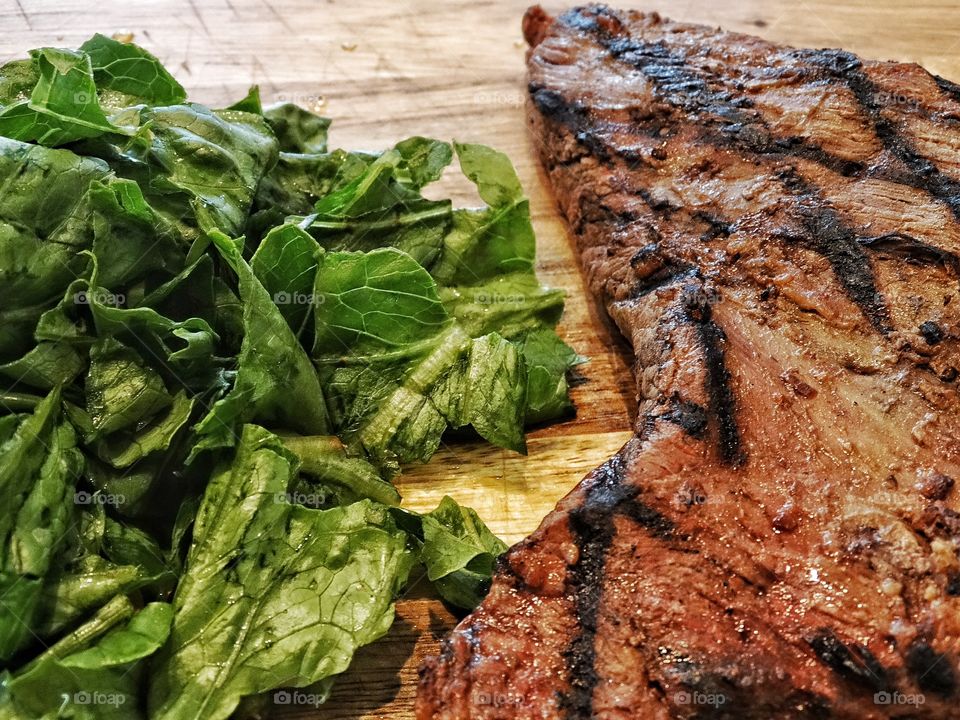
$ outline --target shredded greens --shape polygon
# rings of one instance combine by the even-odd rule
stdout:
[[[263,109],[256,88],[230,108],[213,109],[188,101],[183,87],[145,50],[98,34],[77,50],[42,48],[0,69],[0,496],[0,720],[39,718],[227,719],[245,699],[284,687],[316,689],[321,700],[359,647],[382,637],[393,621],[395,601],[418,564],[448,604],[472,609],[487,591],[496,559],[506,549],[474,512],[446,496],[432,513],[406,511],[391,481],[406,463],[429,460],[448,432],[465,428],[498,446],[525,453],[524,427],[570,413],[567,372],[581,360],[554,332],[563,308],[563,293],[542,287],[535,274],[535,243],[527,201],[509,159],[488,147],[412,137],[381,153],[327,149],[329,121],[290,104]],[[421,193],[454,162],[475,186],[485,206],[464,209]]]

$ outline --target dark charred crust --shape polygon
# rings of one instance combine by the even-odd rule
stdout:
[[[924,321],[918,328],[920,333],[928,345],[938,345],[945,337],[943,329],[935,321]]]
[[[858,238],[858,242],[862,245],[876,251],[894,256],[916,265],[936,265],[960,275],[960,257],[948,251],[936,247],[903,233],[890,233],[881,236]]]
[[[742,694],[734,681],[720,672],[709,669],[686,655],[670,648],[660,647],[658,651],[660,666],[665,677],[674,685],[681,687],[685,693],[706,697],[723,698],[723,702],[714,704],[708,712],[701,712],[694,717],[717,720],[724,720],[742,716],[741,698]],[[666,696],[676,704],[685,704],[682,692]]]
[[[947,697],[954,694],[956,689],[956,677],[950,658],[943,654],[936,652],[925,640],[917,640],[908,648],[905,659],[907,668],[920,688],[924,691]]]
[[[783,185],[801,201],[796,211],[807,234],[797,239],[801,244],[819,254],[829,262],[835,275],[849,297],[859,306],[876,330],[888,335],[892,328],[888,312],[882,296],[877,288],[869,259],[861,247],[857,235],[841,221],[836,212],[819,197],[815,189],[794,170],[786,168],[779,173]]]
[[[685,319],[696,327],[706,369],[705,382],[711,416],[715,423],[718,451],[723,463],[736,467],[746,462],[746,454],[741,445],[740,434],[736,418],[736,401],[731,385],[731,376],[726,366],[723,349],[726,339],[722,330],[712,319],[712,310],[709,302],[699,293],[687,293],[684,300]]]
[[[845,679],[875,692],[889,691],[892,689],[887,672],[872,653],[866,647],[845,644],[828,628],[822,628],[812,638],[808,639],[808,643],[820,661]]]
[[[574,585],[575,607],[580,632],[573,638],[566,652],[570,689],[560,700],[569,718],[591,718],[593,714],[593,693],[599,679],[596,668],[596,652],[595,643],[607,554],[614,538],[615,528],[611,520],[612,506],[606,500],[607,494],[618,494],[622,479],[622,459],[616,456],[596,471],[600,475],[597,485],[589,490],[586,502],[570,514],[570,527],[580,551],[576,565],[571,570]],[[598,501],[593,499],[598,490],[604,497]]]
[[[561,698],[561,704],[570,718],[592,718],[593,691],[599,679],[595,665],[596,653],[595,642],[607,557],[616,532],[613,516],[621,514],[642,526],[654,537],[664,540],[674,539],[674,525],[671,520],[638,499],[640,488],[623,483],[624,459],[618,454],[598,469],[595,483],[589,489],[582,505],[570,513],[570,525],[574,540],[580,551],[577,562],[570,571],[580,632],[571,642],[566,652],[571,689]]]
[[[846,51],[832,49],[811,51],[796,51],[796,55],[821,70],[822,75],[844,82],[874,127],[874,131],[886,150],[902,163],[906,171],[898,176],[890,179],[924,191],[950,208],[956,218],[960,220],[960,183],[943,173],[933,162],[916,151],[900,131],[896,123],[883,114],[882,95],[873,81],[868,77],[859,58]],[[942,90],[944,85],[938,82]]]
[[[940,501],[945,500],[950,493],[955,483],[954,479],[948,476],[938,472],[931,472],[926,474],[916,486],[922,496],[927,499],[933,501]]]
[[[650,192],[643,188],[635,190],[635,194],[643,200],[650,209],[657,215],[663,218],[668,218],[679,209],[671,205],[669,201],[663,198],[654,198]]]
[[[799,137],[778,138],[774,136],[758,118],[749,126],[738,127],[730,126],[723,129],[723,133],[717,144],[721,146],[725,145],[740,150],[757,154],[762,156],[769,155],[775,158],[798,158],[812,162],[845,177],[856,177],[865,174],[866,166],[862,163],[833,155],[815,143],[805,138]]]
[[[607,163],[612,159],[607,145],[593,133],[588,111],[578,103],[568,101],[558,92],[531,84],[528,89],[533,103],[539,112],[546,118],[566,128],[571,133],[578,143],[601,162]]]
[[[947,507],[941,502],[933,502],[924,508],[920,518],[920,523],[928,537],[944,537],[951,538],[960,537],[960,513]]]
[[[948,595],[953,596],[960,596],[960,572],[953,572],[948,575],[945,590]]]
[[[642,265],[652,260],[658,260],[658,245],[655,243],[650,243],[639,248],[633,255],[630,260],[630,264],[632,268],[636,269]]]
[[[679,396],[674,396],[670,402],[671,408],[660,417],[681,427],[687,434],[696,439],[704,439],[708,427],[708,412],[704,407],[696,403],[680,399]]]
[[[674,537],[675,525],[669,518],[639,500],[633,498],[622,501],[617,508],[617,512],[630,519],[648,530],[653,537],[666,540]]]
[[[933,77],[936,83],[943,93],[956,102],[960,103],[960,85],[935,74]]]
[[[707,225],[707,230],[701,235],[701,239],[705,241],[717,238],[724,238],[729,236],[733,230],[733,223],[724,220],[713,214],[702,211],[694,213],[693,218]]]
[[[511,585],[515,591],[522,593],[528,593],[532,591],[523,577],[516,571],[510,561],[511,552],[507,552],[500,555],[495,562],[495,575],[501,577],[509,578]]]

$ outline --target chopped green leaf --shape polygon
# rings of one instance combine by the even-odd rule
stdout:
[[[150,691],[151,716],[157,720],[201,717],[211,720],[229,717],[242,697],[285,686],[302,686],[345,671],[356,649],[385,634],[393,620],[393,597],[405,581],[412,561],[405,547],[405,534],[396,528],[385,508],[366,501],[327,510],[315,510],[288,503],[286,496],[296,469],[296,459],[275,436],[259,427],[246,425],[232,461],[222,465],[211,479],[198,514],[186,570],[174,597],[175,617],[171,637],[159,660]]]

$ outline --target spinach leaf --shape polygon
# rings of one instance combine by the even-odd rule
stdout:
[[[313,304],[313,290],[320,249],[316,241],[302,229],[294,225],[284,224],[273,229],[264,237],[250,261],[252,270],[271,297],[291,329],[299,336],[302,332],[310,316]]]
[[[90,365],[86,381],[87,411],[94,429],[101,436],[123,429],[139,426],[158,412],[167,408],[172,404],[172,398],[166,390],[162,379],[158,373],[147,365],[134,350],[111,338],[107,338],[95,344],[90,353]]]
[[[126,720],[143,717],[139,707],[139,680],[145,662],[168,638],[173,612],[168,603],[150,603],[134,615],[132,606],[120,602],[116,611],[79,635],[103,633],[108,623],[118,623],[90,646],[67,653],[49,652],[24,671],[19,672],[6,682],[6,699],[0,702],[0,717],[60,717],[69,712],[69,717]],[[121,624],[130,613],[129,620]]]
[[[6,660],[33,639],[32,628],[37,612],[43,583],[60,548],[66,541],[74,510],[74,486],[83,464],[82,458],[76,448],[76,437],[71,425],[60,421],[60,393],[55,389],[39,404],[31,415],[25,417],[13,433],[0,447],[0,491],[5,499],[6,511],[0,515],[0,660]]]
[[[394,506],[400,503],[400,495],[394,486],[382,479],[376,467],[362,458],[349,455],[343,445],[336,437],[326,436],[282,436],[282,440],[285,447],[296,455],[300,462],[300,471],[310,476],[314,480],[322,483],[335,485],[348,492],[352,500],[368,498],[385,505]]]
[[[573,404],[569,396],[568,370],[586,361],[559,338],[553,329],[540,329],[526,334],[517,341],[527,369],[526,421],[528,424],[545,422],[573,412]]]
[[[110,122],[99,102],[90,59],[87,53],[54,48],[43,48],[31,52],[37,76],[36,82],[28,99],[16,101],[0,109],[0,135],[23,141],[34,141],[47,146],[57,146],[81,139],[96,137],[105,134],[130,134],[130,129],[117,126]]]
[[[233,460],[221,465],[210,481],[198,514],[186,568],[174,598],[175,616],[170,640],[162,651],[152,677],[150,704],[152,718],[203,718],[211,720],[229,717],[242,697],[282,686],[303,686],[346,670],[355,649],[385,634],[393,619],[393,597],[408,575],[411,559],[405,548],[405,534],[396,527],[385,509],[368,501],[326,510],[313,510],[285,501],[296,470],[296,460],[276,436],[254,425],[244,426]]]
[[[263,114],[277,138],[280,152],[300,154],[321,154],[327,152],[327,131],[330,125],[330,120],[319,116],[291,103],[282,103],[267,109]]]
[[[233,386],[228,395],[217,402],[195,429],[204,437],[194,451],[234,445],[239,424],[253,420],[267,423],[274,427],[298,431],[307,434],[326,434],[329,429],[327,410],[316,372],[286,321],[233,242],[225,234],[214,232],[212,239],[225,260],[238,275],[240,297],[243,304],[244,339],[237,360],[237,371]]]
[[[347,250],[369,250],[389,245],[409,254],[422,265],[430,265],[438,255],[451,216],[451,203],[447,200],[428,200],[421,195],[415,183],[436,173],[436,152],[412,153],[407,158],[396,148],[381,155],[351,182],[320,198],[311,213],[302,224],[326,249]]]
[[[488,589],[496,560],[508,547],[492,533],[472,509],[461,506],[446,495],[436,509],[424,515],[404,509],[396,508],[391,510],[400,526],[408,532],[417,548],[419,560],[427,569],[427,576],[443,599],[459,608],[472,609],[482,600]]]
[[[254,195],[262,176],[277,160],[277,142],[265,120],[257,114],[231,110],[214,111],[194,103],[144,108],[140,113],[141,124],[135,135],[120,142],[93,141],[85,144],[79,149],[106,160],[117,175],[137,181],[151,206],[173,227],[185,243],[201,238],[204,228],[218,228],[231,235],[242,233]]]
[[[365,362],[384,354],[391,357],[418,356],[435,344],[437,336],[451,325],[449,316],[440,300],[435,283],[422,266],[405,253],[392,247],[364,253],[330,252],[320,258],[315,288],[318,301],[315,314],[316,328],[314,355],[326,358],[346,356],[348,362]]]
[[[31,306],[59,298],[68,285],[85,269],[87,258],[77,253],[90,247],[92,242],[87,194],[93,182],[107,178],[110,169],[100,160],[80,157],[67,150],[53,150],[0,137],[0,240],[0,305],[6,310]]]
[[[431,457],[446,427],[472,426],[487,440],[515,450],[524,450],[522,426],[525,388],[525,369],[516,348],[494,333],[474,339],[449,316],[427,271],[408,255],[391,247],[364,253],[328,252],[320,260],[316,284],[316,326],[315,356],[328,367],[328,388],[339,431],[382,462],[395,455],[400,462]]]
[[[129,100],[154,105],[176,105],[186,100],[186,94],[183,88],[153,55],[133,43],[122,43],[101,34],[97,34],[80,46],[80,50],[87,55],[90,61],[95,82],[100,91],[112,91],[128,96],[126,104],[132,104]]]

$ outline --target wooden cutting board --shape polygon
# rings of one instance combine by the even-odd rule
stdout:
[[[574,389],[577,418],[530,432],[526,458],[479,443],[449,443],[427,465],[409,468],[398,482],[406,504],[418,510],[432,509],[445,493],[477,509],[493,530],[510,543],[522,539],[584,474],[614,453],[627,438],[636,406],[629,351],[588,296],[565,232],[538,167],[524,121],[524,47],[519,23],[527,2],[316,0],[181,0],[163,1],[0,0],[0,62],[23,55],[27,49],[45,45],[75,47],[95,32],[129,34],[165,62],[197,101],[220,106],[243,96],[250,84],[259,84],[265,101],[296,101],[334,119],[330,144],[355,149],[380,149],[412,134],[491,144],[511,155],[529,195],[539,246],[539,270],[545,283],[567,290],[569,301],[560,334],[590,361],[579,369],[583,382]],[[917,62],[950,79],[960,80],[960,15],[952,2],[937,0],[903,3],[899,0],[687,0],[646,6],[674,19],[715,24],[799,46],[843,47],[868,57]],[[420,581],[397,604],[397,620],[388,637],[362,651],[325,706],[274,705],[269,716],[291,718],[411,718],[419,660],[434,651],[456,620]],[[477,202],[468,183],[452,180],[439,190],[467,203]]]

